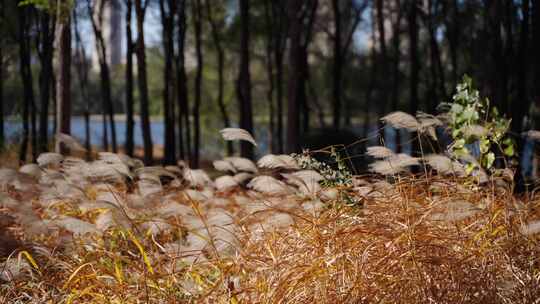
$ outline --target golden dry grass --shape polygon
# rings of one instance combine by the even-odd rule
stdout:
[[[19,236],[27,244],[37,267],[29,267],[28,275],[21,279],[0,284],[0,303],[276,303],[537,303],[540,298],[540,249],[538,235],[524,235],[526,225],[540,218],[540,198],[536,194],[520,197],[514,196],[509,186],[498,180],[479,187],[467,180],[423,176],[399,178],[390,184],[371,180],[375,190],[361,198],[362,206],[347,206],[338,200],[331,202],[326,210],[318,216],[291,211],[296,220],[295,224],[285,229],[256,233],[246,228],[237,235],[240,245],[236,254],[230,255],[217,251],[211,242],[202,255],[185,260],[189,252],[164,252],[161,244],[183,239],[181,233],[160,234],[153,237],[143,231],[129,231],[118,228],[110,229],[102,236],[63,242],[56,236],[32,241]],[[168,222],[181,228],[183,219],[167,218]],[[11,258],[31,262],[26,255],[15,253]],[[92,214],[77,214],[82,218]],[[68,205],[64,212],[71,212]]]

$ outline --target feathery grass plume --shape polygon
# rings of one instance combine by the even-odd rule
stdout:
[[[64,158],[61,154],[53,152],[46,152],[40,154],[37,159],[37,162],[40,167],[53,166],[58,166],[62,162]]]
[[[400,129],[406,129],[410,131],[418,131],[421,125],[415,117],[407,113],[399,111],[397,111],[386,115],[380,119],[385,123],[388,124],[395,128]]]
[[[139,168],[135,170],[135,174],[139,176],[139,175],[144,174],[149,174],[154,175],[158,177],[168,177],[172,179],[176,179],[178,177],[177,176],[168,170],[161,166],[147,166],[149,167],[145,167]]]
[[[214,180],[214,184],[217,190],[220,191],[226,191],[238,186],[239,184],[235,179],[234,177],[228,175],[224,175],[219,177]]]
[[[401,153],[394,156],[387,158],[383,160],[377,161],[369,165],[369,171],[377,173],[384,175],[393,175],[408,170],[408,167],[416,165],[419,165],[419,159],[408,155],[403,153]]]
[[[101,161],[98,160],[88,164],[88,172],[83,172],[88,178],[102,180],[110,181],[123,182],[123,177],[133,178],[133,177],[128,167],[122,163],[116,163],[112,164]]]
[[[247,187],[259,192],[266,194],[273,195],[285,195],[291,193],[290,188],[284,183],[270,176],[257,176],[248,183]]]
[[[246,158],[240,157],[227,157],[223,159],[231,163],[233,167],[237,169],[237,171],[241,171],[251,173],[255,173],[259,172],[255,164],[250,160]]]
[[[67,134],[63,133],[58,133],[54,135],[57,142],[62,143],[69,149],[71,150],[85,152],[86,150],[83,145],[82,145],[73,137]]]
[[[16,170],[8,168],[0,168],[0,185],[5,185],[9,184],[18,178],[18,173]]]
[[[228,161],[222,160],[215,160],[217,161],[213,161],[213,165],[216,170],[223,172],[227,172],[236,173],[237,171],[235,167]]]
[[[164,169],[169,172],[173,174],[176,177],[181,177],[183,173],[183,168],[178,167],[180,166],[172,165],[166,165],[168,166],[164,166]]]
[[[234,180],[240,185],[244,184],[249,180],[254,177],[254,174],[243,172],[239,173],[238,173],[233,176]]]
[[[463,165],[458,162],[454,161],[447,157],[443,155],[437,154],[430,154],[424,157],[424,162],[441,174],[456,174],[461,175],[465,173],[465,169],[464,169]]]
[[[261,168],[276,169],[299,169],[298,163],[296,161],[292,156],[283,154],[279,155],[269,154],[264,156],[257,161],[257,165]]]
[[[366,154],[372,157],[377,158],[387,158],[392,157],[396,155],[392,150],[386,147],[382,146],[372,146],[367,148],[367,150]]]
[[[540,141],[540,131],[536,130],[530,130],[526,132],[524,132],[524,134],[525,136],[532,140],[536,141]]]
[[[201,169],[194,169],[186,168],[183,175],[184,179],[189,182],[189,184],[193,187],[203,187],[212,183],[211,179],[209,177],[206,172]]]
[[[25,165],[24,165],[19,168],[19,172],[22,173],[26,174],[35,178],[39,180],[42,174],[42,169],[36,164],[27,164]]]
[[[220,130],[220,132],[222,136],[225,140],[231,141],[240,140],[247,141],[251,143],[255,146],[257,146],[257,144],[252,135],[247,131],[243,129],[239,128],[227,128]]]
[[[290,183],[298,187],[300,192],[307,195],[316,193],[321,190],[321,186],[320,186],[319,182],[324,180],[323,176],[317,172],[313,170],[302,170],[290,174],[284,173],[280,174]]]
[[[521,233],[528,236],[540,233],[540,220],[536,220],[528,223],[522,226],[520,230]]]
[[[163,189],[161,182],[157,181],[153,179],[148,179],[144,178],[146,179],[140,179],[137,183],[139,191],[140,194],[144,197],[146,197],[153,194],[160,193]],[[151,176],[151,174],[148,175]]]

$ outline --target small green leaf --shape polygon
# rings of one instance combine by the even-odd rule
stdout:
[[[508,145],[504,150],[504,154],[509,157],[510,157],[514,156],[514,152],[515,153],[513,145]]]
[[[492,167],[495,160],[495,156],[493,152],[489,152],[486,156],[486,163],[485,165],[487,169],[490,169]]]

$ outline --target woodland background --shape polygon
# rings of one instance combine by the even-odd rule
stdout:
[[[72,134],[84,143],[88,151],[99,149],[138,155],[148,164],[159,161],[169,165],[179,159],[186,159],[194,169],[217,154],[239,154],[253,159],[255,152],[292,153],[303,148],[350,142],[379,131],[381,138],[389,134],[379,130],[378,118],[391,111],[436,113],[438,104],[450,101],[456,85],[464,74],[471,76],[483,95],[512,121],[511,132],[523,149],[522,131],[537,128],[540,91],[540,6],[539,1],[489,0],[237,0],[2,0],[0,4],[0,146],[16,145],[20,162],[34,160],[42,152],[52,149],[52,134],[59,132]],[[222,144],[216,130],[230,126],[243,128],[254,134],[261,147],[256,152],[250,144]],[[406,134],[390,131],[395,150],[406,145]]]

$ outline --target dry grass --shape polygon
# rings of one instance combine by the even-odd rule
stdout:
[[[456,180],[434,176],[399,177],[391,183],[371,179],[368,184],[373,190],[361,197],[362,206],[348,206],[337,200],[328,202],[329,208],[316,216],[300,209],[288,209],[295,221],[293,225],[283,229],[255,232],[240,212],[235,220],[242,230],[237,232],[238,244],[236,252],[223,252],[213,238],[201,253],[164,249],[163,244],[183,241],[185,237],[182,218],[170,217],[162,220],[177,228],[154,235],[140,229],[128,230],[117,227],[111,228],[100,236],[73,237],[64,233],[30,239],[15,226],[10,229],[25,245],[30,254],[14,253],[9,259],[28,264],[25,277],[0,284],[0,303],[306,303],[538,303],[540,296],[540,249],[538,235],[523,235],[528,223],[540,219],[540,196],[515,197],[510,188],[500,180],[478,187],[464,179]],[[100,210],[82,212],[66,202],[55,206],[58,211],[82,219],[94,219]],[[222,198],[232,200],[227,208],[234,210],[238,204],[229,194],[223,194]],[[205,207],[193,201],[185,200],[196,211]]]

